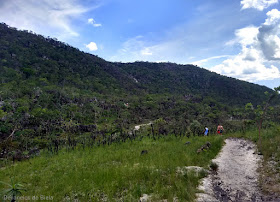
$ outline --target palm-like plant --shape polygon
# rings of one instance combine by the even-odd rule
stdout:
[[[13,197],[11,201],[14,202],[17,195],[18,196],[22,195],[22,192],[25,191],[24,186],[21,184],[17,182],[15,182],[13,178],[11,178],[11,182],[10,184],[0,181],[0,183],[7,185],[9,188],[3,191],[2,194],[5,195]]]

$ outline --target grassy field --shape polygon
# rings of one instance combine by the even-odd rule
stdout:
[[[92,148],[78,149],[67,152],[63,150],[56,155],[51,155],[45,152],[38,157],[22,162],[18,162],[1,169],[0,176],[0,180],[9,183],[11,178],[16,182],[23,184],[26,191],[22,192],[24,197],[52,197],[54,201],[98,201],[137,201],[144,194],[151,195],[153,201],[166,199],[171,202],[175,197],[180,201],[194,201],[197,190],[197,186],[200,178],[204,177],[205,173],[202,172],[197,175],[190,173],[181,174],[176,171],[180,168],[187,166],[199,166],[207,168],[210,162],[217,154],[220,150],[223,144],[223,137],[217,135],[208,137],[200,137],[182,138],[170,136],[155,140],[145,138],[142,140]],[[198,154],[197,150],[208,141],[211,143],[211,148]],[[0,184],[0,191],[8,187],[6,185]],[[141,150],[147,150],[148,153],[141,155]],[[188,140],[190,144],[184,145]]]

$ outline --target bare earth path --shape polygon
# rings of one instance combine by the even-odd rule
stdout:
[[[258,176],[257,169],[259,166],[261,158],[255,153],[255,145],[248,141],[242,139],[230,138],[231,139],[226,139],[226,143],[222,150],[216,159],[212,161],[218,164],[218,169],[217,173],[211,173],[208,177],[203,179],[202,185],[198,188],[205,192],[198,194],[197,201],[263,201],[279,201],[279,199],[271,198],[271,197],[262,195],[260,190],[258,186]]]

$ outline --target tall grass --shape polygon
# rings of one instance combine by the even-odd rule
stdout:
[[[178,167],[191,166],[199,166],[207,168],[211,160],[215,157],[222,147],[223,141],[223,137],[217,136],[204,137],[178,138],[171,136],[155,140],[145,138],[141,141],[136,141],[91,148],[79,149],[71,151],[62,150],[56,155],[52,155],[45,153],[38,157],[22,162],[18,162],[12,165],[8,165],[0,171],[0,179],[9,183],[9,178],[14,177],[16,181],[23,183],[26,189],[25,196],[52,196],[54,201],[99,201],[103,200],[112,201],[137,201],[144,194],[152,195],[152,200],[159,200],[163,199],[172,200],[176,197],[181,201],[194,201],[195,195],[200,178],[204,177],[203,173],[196,175],[193,173],[180,174],[176,172]],[[211,143],[211,148],[207,151],[202,152],[198,154],[195,151],[208,141]],[[141,155],[141,150],[147,150],[148,153]],[[187,145],[183,144],[188,141],[192,142]],[[4,189],[4,185],[0,185],[0,189]]]

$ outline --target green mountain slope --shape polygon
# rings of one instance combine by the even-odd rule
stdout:
[[[216,100],[224,103],[228,105],[234,104],[237,105],[242,105],[247,102],[260,103],[264,100],[264,91],[271,91],[267,87],[261,86],[231,78],[219,75],[204,69],[191,65],[179,65],[172,63],[158,63],[136,62],[137,63],[122,64],[118,64],[118,67],[126,71],[136,79],[144,89],[145,89],[150,93],[163,93],[182,94],[199,95],[203,97],[211,97]]]
[[[179,65],[171,63],[150,63],[146,62],[124,63],[112,63],[90,54],[82,52],[75,48],[51,38],[47,38],[27,31],[19,31],[2,23],[0,29],[0,138],[4,139],[13,134],[35,138],[40,137],[61,136],[71,134],[81,134],[94,131],[104,134],[125,131],[136,124],[156,120],[160,120],[166,128],[160,132],[185,133],[192,125],[215,125],[219,122],[235,116],[238,118],[237,107],[243,108],[246,103],[251,102],[255,106],[261,103],[266,99],[264,92],[272,89],[223,76],[192,65]]]
[[[53,39],[29,33],[26,31],[18,31],[1,24],[0,29],[1,37],[0,42],[1,74],[2,84],[15,79],[21,79],[44,78],[51,83],[60,86],[66,85],[75,87],[81,89],[89,89],[102,94],[111,94],[115,92],[119,92],[131,94],[140,93],[154,93],[188,94],[206,96],[210,96],[219,101],[224,101],[231,104],[243,104],[248,102],[261,103],[264,98],[263,92],[271,90],[268,88],[226,77],[217,74],[192,65],[180,65],[169,63],[157,63],[139,62],[123,64],[121,63],[110,63],[96,56],[81,52],[77,49]]]

